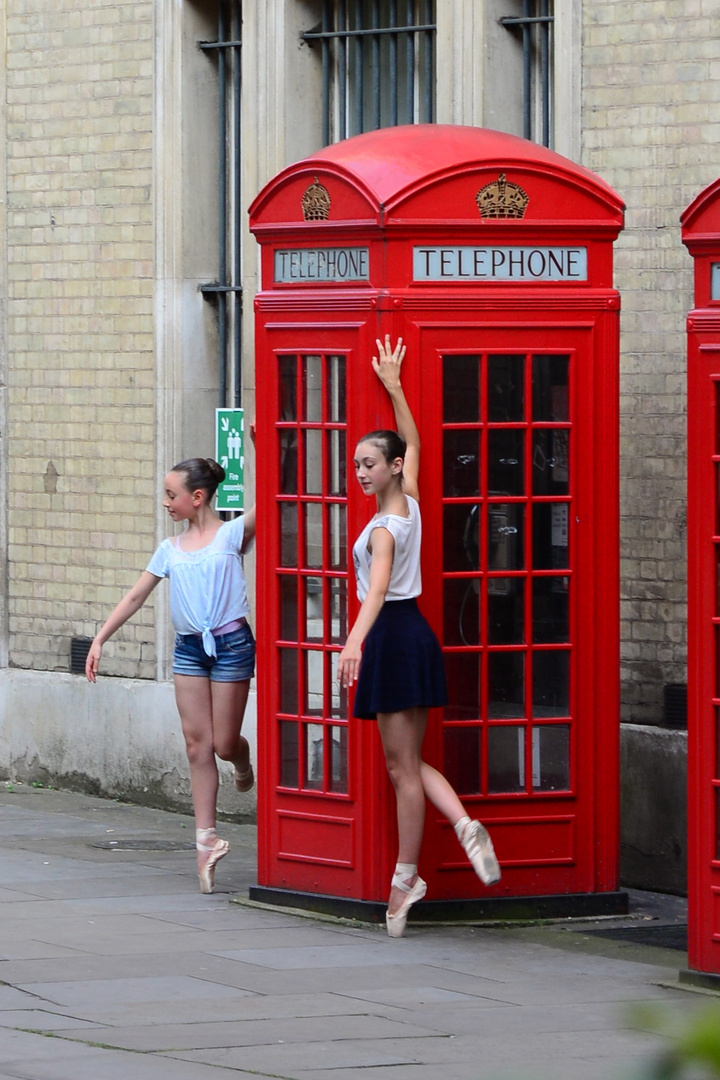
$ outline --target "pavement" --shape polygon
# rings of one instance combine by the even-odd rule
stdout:
[[[685,953],[661,944],[682,932],[687,913],[684,899],[631,891],[630,917],[519,926],[410,924],[403,940],[389,940],[383,928],[254,905],[246,897],[255,879],[256,831],[252,824],[222,823],[232,851],[218,867],[215,894],[200,895],[195,868],[191,817],[50,789],[0,783],[0,1080],[226,1080],[230,1077],[299,1080],[637,1080],[669,1046],[673,1023],[686,1021],[714,997],[678,984]],[[654,929],[661,945],[635,941],[641,929]]]

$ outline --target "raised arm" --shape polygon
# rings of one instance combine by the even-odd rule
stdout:
[[[417,500],[419,496],[418,485],[419,469],[420,439],[418,429],[402,388],[400,378],[402,363],[407,349],[400,337],[393,350],[389,335],[386,335],[385,340],[377,339],[378,355],[372,358],[373,368],[388,392],[393,406],[397,430],[407,444],[407,448],[403,471],[403,491]]]

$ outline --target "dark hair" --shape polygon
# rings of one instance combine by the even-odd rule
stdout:
[[[183,461],[173,467],[171,471],[185,474],[185,484],[188,490],[192,492],[199,489],[205,491],[207,496],[206,501],[210,502],[215,494],[217,487],[225,478],[225,469],[212,459],[191,458]]]
[[[405,459],[407,447],[405,439],[396,431],[384,429],[370,432],[358,440],[358,445],[363,442],[368,442],[380,449],[388,464],[398,458]]]

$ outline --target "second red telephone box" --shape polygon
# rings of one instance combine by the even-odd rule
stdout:
[[[625,903],[618,887],[618,296],[612,284],[613,244],[624,220],[622,202],[600,178],[550,151],[514,136],[468,127],[420,125],[378,131],[336,144],[285,170],[264,189],[251,207],[251,227],[262,248],[262,288],[256,299],[257,370],[259,833],[258,898],[375,916],[383,911],[396,851],[395,808],[375,724],[351,718],[351,703],[336,682],[337,659],[358,606],[348,548],[373,512],[348,469],[357,440],[369,430],[392,425],[392,412],[370,364],[376,338],[387,333],[408,343],[402,381],[422,436],[423,590],[420,605],[441,640],[451,703],[431,713],[424,755],[445,772],[469,811],[490,828],[503,871],[502,882],[485,891],[474,875],[448,823],[429,813],[420,871],[430,887],[417,917],[455,910],[516,910],[519,897],[532,912],[619,911]]]
[[[682,215],[682,238],[694,260],[695,282],[695,306],[687,318],[688,372],[687,387],[688,443],[688,969],[680,979],[720,988],[720,316],[720,180],[716,180],[697,196]]]

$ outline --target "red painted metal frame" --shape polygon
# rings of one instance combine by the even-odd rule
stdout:
[[[278,427],[304,428],[282,418],[277,369],[279,356],[346,356],[346,447],[348,460],[359,437],[372,428],[392,425],[392,411],[369,363],[378,334],[402,335],[409,346],[403,381],[423,438],[421,481],[424,537],[422,609],[443,640],[442,518],[442,357],[462,353],[564,354],[570,357],[571,503],[571,708],[570,790],[463,797],[468,809],[493,827],[505,877],[490,895],[508,896],[611,891],[617,889],[619,736],[618,679],[618,298],[612,287],[612,243],[622,225],[622,206],[613,192],[592,174],[524,140],[476,129],[433,126],[393,129],[351,139],[284,171],[260,194],[251,209],[251,226],[261,245],[263,287],[256,300],[258,545],[257,560],[259,746],[259,884],[271,887],[371,900],[384,900],[395,854],[395,808],[374,723],[307,716],[312,724],[348,726],[348,784],[346,793],[295,789],[279,783],[280,751],[278,719],[281,694],[279,576],[343,577],[339,570],[329,571],[326,545],[322,569],[281,569],[278,498],[293,503],[295,496],[281,495]],[[588,281],[581,283],[413,283],[411,261],[412,243],[583,244],[588,252]],[[273,254],[278,247],[366,245],[371,269],[367,284],[292,285],[273,282]],[[477,897],[480,889],[447,824],[429,812],[421,870],[435,899]],[[524,221],[479,221],[473,201],[476,189],[505,169],[531,193],[532,214]],[[327,222],[301,221],[301,195],[317,176],[331,193],[332,209]],[[347,492],[347,551],[372,510],[351,476]],[[443,719],[438,709],[430,717],[425,747],[427,760],[443,767]],[[358,608],[350,569],[347,618],[351,622]],[[338,495],[307,496],[311,503],[343,502]],[[526,762],[531,749],[531,719],[526,716]],[[517,503],[541,503],[526,490]],[[338,652],[341,643],[324,643],[323,652]],[[528,432],[544,425],[529,422],[516,425]],[[515,575],[525,582],[530,565]]]
[[[720,260],[720,179],[699,194],[682,216],[682,237],[695,262],[695,307],[687,319],[688,358],[687,401],[688,427],[688,964],[690,971],[720,976],[720,736],[720,672],[718,665],[720,642],[720,500],[720,301],[711,299],[711,266]]]

